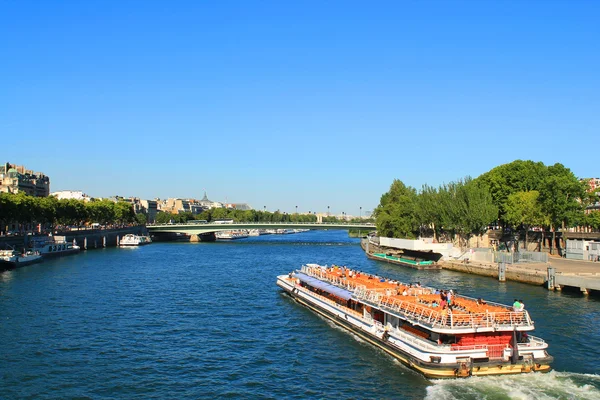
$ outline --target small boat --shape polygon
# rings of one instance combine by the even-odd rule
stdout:
[[[243,231],[219,231],[221,232],[216,232],[215,235],[217,240],[234,240],[238,239],[247,238],[249,235]]]
[[[122,238],[120,239],[119,244],[120,247],[127,247],[140,246],[152,243],[152,239],[148,236],[131,234],[127,234]]]
[[[550,371],[553,357],[547,353],[548,344],[543,340],[530,334],[534,329],[534,323],[527,311],[514,309],[510,306],[452,293],[450,307],[445,302],[444,291],[415,284],[407,284],[337,266],[328,267],[315,264],[306,264],[301,269],[277,277],[277,285],[298,302],[384,351],[428,378],[455,378],[475,376],[502,375]]]
[[[15,250],[0,250],[0,269],[12,269],[17,268],[39,262],[44,261],[42,257],[39,253],[32,251],[28,251],[24,253],[19,252]]]
[[[30,247],[32,251],[37,251],[43,258],[56,257],[80,253],[80,247],[71,242],[67,242],[65,236],[50,236],[42,238],[36,238],[32,240]]]

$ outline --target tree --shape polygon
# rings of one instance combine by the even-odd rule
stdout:
[[[135,215],[136,222],[140,225],[146,225],[147,221],[147,219],[146,215],[142,213],[139,213]]]
[[[418,222],[416,217],[417,205],[417,194],[414,188],[405,186],[400,180],[395,179],[392,184],[389,191],[381,196],[380,203],[376,208],[374,212],[376,219],[377,230],[381,236],[400,238],[414,238],[415,234],[418,230]]]
[[[432,229],[434,240],[437,240],[437,232],[442,225],[442,211],[440,208],[440,195],[439,190],[426,184],[424,184],[418,197],[417,208],[418,221],[420,225],[425,226]]]
[[[494,204],[498,207],[500,222],[504,225],[506,222],[504,218],[506,211],[506,203],[510,195],[517,192],[522,191],[540,190],[540,186],[547,173],[547,167],[541,162],[536,162],[529,160],[516,160],[510,163],[501,165],[479,176],[476,180],[484,183],[489,187]]]
[[[586,193],[584,184],[578,180],[570,170],[559,163],[548,167],[548,172],[541,184],[539,200],[543,211],[547,218],[553,233],[551,252],[556,243],[556,230],[558,226],[564,227],[581,219],[582,206]]]
[[[516,228],[522,227],[525,231],[525,241],[524,248],[526,248],[528,241],[528,232],[532,226],[543,226],[547,225],[547,219],[543,212],[539,199],[539,192],[535,190],[524,192],[517,192],[509,195],[505,208],[505,220],[512,226]]]
[[[119,201],[113,205],[115,219],[120,223],[127,223],[132,222],[136,220],[135,212],[131,203],[123,201]]]

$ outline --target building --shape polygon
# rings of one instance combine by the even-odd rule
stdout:
[[[31,196],[40,197],[45,197],[49,195],[50,191],[50,182],[49,177],[39,172],[33,172],[32,170],[28,170],[23,166],[14,165],[7,162],[6,164],[0,165],[0,192],[13,193],[19,193],[21,192]]]
[[[209,200],[207,197],[206,191],[203,198],[199,201],[198,202],[199,205],[205,209],[219,208],[223,208],[224,206],[222,203],[214,201]]]
[[[225,208],[239,210],[245,211],[252,210],[252,207],[246,203],[227,203],[229,204],[225,204]]]
[[[592,192],[597,189],[600,188],[600,178],[588,178],[589,189],[587,190],[590,192]]]
[[[187,212],[191,212],[190,204],[187,200],[176,198],[169,198],[158,203],[158,210],[165,212],[174,214],[178,214]]]
[[[88,201],[92,200],[92,198],[83,192],[79,191],[63,190],[64,191],[59,191],[50,193],[50,195],[55,197],[59,200],[68,199],[73,199],[83,201]]]
[[[148,223],[153,223],[156,221],[156,217],[158,210],[158,208],[157,201],[153,200],[140,200],[143,212],[146,216],[146,219]]]

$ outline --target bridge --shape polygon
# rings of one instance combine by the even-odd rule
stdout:
[[[238,230],[267,229],[306,229],[329,230],[359,230],[372,231],[376,229],[375,224],[371,223],[346,223],[342,222],[328,223],[302,223],[280,222],[240,222],[236,223],[197,223],[175,224],[147,225],[147,230],[151,233],[181,233],[191,235],[196,235],[214,232]]]

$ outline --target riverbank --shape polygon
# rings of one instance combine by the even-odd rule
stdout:
[[[118,240],[127,234],[148,235],[146,227],[141,225],[129,227],[108,229],[92,229],[60,232],[55,235],[65,237],[66,242],[74,242],[80,246],[82,250],[87,250],[110,247],[116,247],[118,244]],[[7,248],[9,247],[17,249],[29,247],[27,242],[30,238],[39,236],[4,236],[0,238],[0,248]]]
[[[505,264],[504,279],[510,281],[545,287],[551,290],[560,290],[572,288],[586,294],[600,294],[600,263],[596,262],[573,260],[557,257],[550,257],[548,263],[527,263]],[[442,269],[499,279],[501,272],[497,263],[485,263],[461,260],[441,260],[437,262]],[[382,246],[375,246],[371,243],[367,246],[367,239],[363,238],[360,243],[368,258],[376,259],[371,254],[376,251],[383,252],[399,249],[388,249]]]

